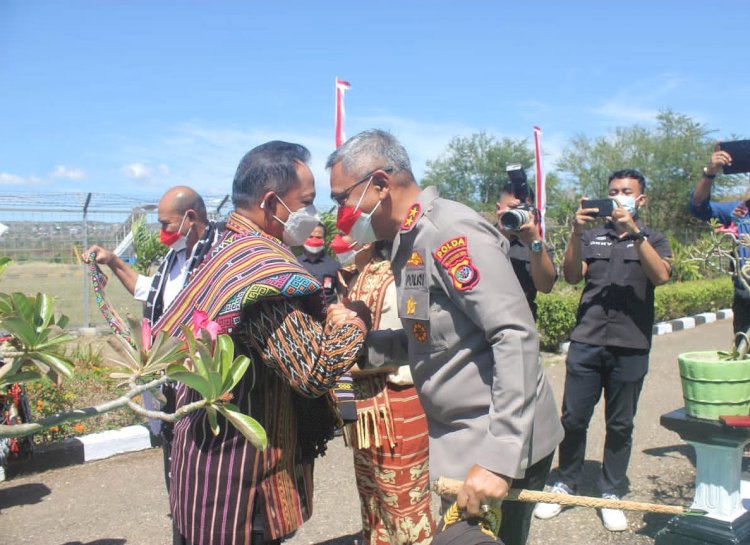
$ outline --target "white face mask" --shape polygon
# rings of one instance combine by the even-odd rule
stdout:
[[[358,241],[359,244],[365,244],[375,242],[377,241],[377,237],[374,231],[371,223],[373,215],[383,201],[379,201],[369,214],[362,211],[360,215],[356,220],[348,234],[354,240]],[[355,209],[359,209],[361,202],[367,191],[372,180],[372,176],[366,186],[355,208]]]
[[[346,252],[335,254],[338,262],[342,267],[346,267],[354,263],[354,261],[357,251],[351,250]]]
[[[637,214],[636,198],[631,195],[619,195],[616,198],[616,199],[624,209],[625,208],[634,218]]]
[[[290,213],[288,219],[284,222],[274,215],[274,218],[284,225],[284,229],[282,237],[284,243],[290,246],[302,246],[315,228],[320,222],[316,209],[314,205],[309,205],[301,208],[295,211],[291,211],[281,198],[277,196],[278,200]]]

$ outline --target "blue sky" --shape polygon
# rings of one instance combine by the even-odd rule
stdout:
[[[533,125],[542,126],[547,170],[573,134],[595,137],[637,122],[649,126],[658,110],[670,108],[705,123],[720,138],[750,134],[750,71],[747,66],[750,1],[511,2],[469,1],[244,2],[140,1],[56,1],[0,0],[0,200],[3,194],[89,191],[158,197],[166,188],[183,182],[211,195],[229,193],[235,169],[244,152],[271,138],[301,142],[311,150],[321,209],[329,204],[325,158],[333,150],[334,80],[337,75],[353,85],[346,97],[346,134],[374,127],[391,130],[409,150],[417,178],[424,172],[426,159],[438,158],[451,138],[484,130],[498,137],[531,138]]]

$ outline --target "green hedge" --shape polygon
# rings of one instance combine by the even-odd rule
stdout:
[[[696,314],[731,307],[733,295],[732,279],[725,277],[718,279],[693,281],[667,284],[656,288],[655,297],[655,320],[658,322]],[[557,351],[561,342],[567,340],[575,324],[577,309],[580,297],[580,290],[569,290],[548,294],[537,295],[538,313],[537,325],[539,330],[542,350]]]

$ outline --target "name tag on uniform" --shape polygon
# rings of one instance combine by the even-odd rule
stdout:
[[[405,288],[421,287],[425,287],[425,271],[413,272],[406,271],[404,279],[404,284]]]

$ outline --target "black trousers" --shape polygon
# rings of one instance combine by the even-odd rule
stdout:
[[[502,520],[499,536],[505,545],[525,545],[528,537],[532,515],[535,503],[504,501],[501,506]],[[527,469],[524,478],[513,480],[512,487],[531,490],[542,490],[548,478],[554,454],[554,452],[549,455]]]
[[[606,434],[600,482],[601,492],[622,495],[626,484],[626,473],[631,454],[634,419],[643,382],[648,369],[648,350],[588,345],[573,341],[570,346],[566,363],[566,376],[561,420],[565,431],[565,436],[559,447],[559,480],[572,489],[576,489],[583,466],[586,450],[587,429],[595,407],[604,391],[605,405]]]
[[[735,292],[735,293],[732,305],[733,317],[733,330],[735,334],[739,332],[747,332],[748,328],[750,328],[750,298],[744,297]]]

